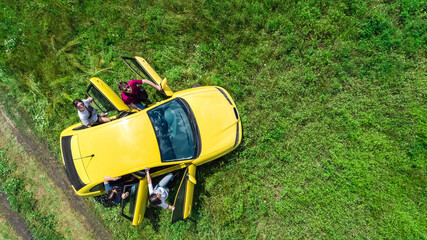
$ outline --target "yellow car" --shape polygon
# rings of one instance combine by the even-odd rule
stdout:
[[[139,185],[136,194],[130,197],[130,206],[127,214],[122,207],[122,215],[132,221],[133,226],[142,223],[147,203],[148,189],[144,169],[149,166],[151,178],[174,171],[187,168],[175,199],[172,222],[188,217],[191,211],[194,186],[196,182],[196,167],[216,159],[232,151],[240,144],[242,137],[242,130],[241,121],[235,103],[227,91],[220,87],[209,86],[193,88],[177,92],[173,92],[167,85],[167,80],[160,77],[142,57],[123,58],[126,64],[138,75],[162,87],[163,99],[150,105],[146,109],[139,111],[130,109],[114,91],[99,78],[91,78],[87,93],[100,111],[105,112],[117,113],[110,122],[97,125],[88,129],[81,123],[73,125],[62,131],[60,139],[62,158],[66,173],[75,192],[81,196],[97,196],[105,193],[103,178],[107,176],[116,177],[131,174],[139,179]]]

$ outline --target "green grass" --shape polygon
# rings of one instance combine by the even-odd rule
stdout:
[[[1,239],[8,240],[12,240],[21,239],[12,226],[3,218],[2,214],[0,214],[0,235]]]
[[[25,111],[36,132],[48,141],[53,152],[59,153],[58,137],[61,130],[79,120],[71,104],[73,98],[83,98],[90,77],[98,76],[115,88],[117,82],[135,77],[120,60],[119,56],[143,56],[162,77],[167,77],[171,88],[176,91],[190,87],[196,83],[222,86],[230,92],[238,107],[244,127],[244,140],[237,150],[215,162],[198,168],[194,211],[188,220],[169,226],[169,213],[164,211],[149,211],[142,226],[135,228],[119,216],[118,209],[105,209],[94,203],[98,213],[119,238],[125,236],[131,239],[147,236],[161,239],[262,238],[382,238],[421,239],[426,238],[426,135],[426,2],[413,0],[391,1],[238,1],[140,1],[124,1],[120,4],[110,1],[34,1],[16,4],[12,0],[0,3],[2,28],[0,32],[1,56],[0,86],[5,104],[15,105]]]
[[[8,159],[14,157],[9,155],[9,151],[16,153],[16,150],[12,150],[10,145],[5,148],[1,146],[0,151],[0,171],[1,191],[7,195],[12,209],[20,214],[26,221],[33,236],[38,239],[64,239],[63,235],[56,231],[57,223],[57,218],[60,216],[55,216],[52,214],[47,214],[41,211],[40,210],[39,202],[33,197],[35,189],[31,189],[32,186],[31,181],[26,180],[22,175],[16,173],[17,171],[17,165],[12,163]],[[2,233],[2,235],[9,236],[5,233]]]
[[[48,172],[52,169],[47,169],[36,161],[35,156],[31,156],[24,152],[24,148],[19,141],[12,136],[10,129],[4,126],[0,125],[0,190],[5,193],[13,211],[17,212],[25,221],[32,235],[36,239],[94,239],[93,227],[84,225],[85,220],[78,211],[71,206],[69,196],[56,186],[53,180],[48,177]],[[13,231],[5,232],[7,222],[3,223],[2,217],[0,214],[0,236],[4,238],[8,236],[13,236]]]

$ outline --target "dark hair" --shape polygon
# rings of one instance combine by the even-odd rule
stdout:
[[[129,84],[128,83],[123,81],[119,83],[118,86],[121,91],[123,91],[124,87],[125,87]]]
[[[77,108],[77,104],[81,102],[83,103],[80,99],[76,99],[73,101],[73,105],[76,109]]]
[[[107,194],[107,198],[112,201],[116,200],[119,196],[118,197],[118,192],[119,190],[120,192],[120,188],[116,187],[115,187],[112,189],[108,190]],[[113,191],[113,190],[117,190],[117,191]]]
[[[149,197],[149,201],[152,206],[159,206],[157,205],[161,204],[161,200],[159,199],[155,193],[151,194]]]

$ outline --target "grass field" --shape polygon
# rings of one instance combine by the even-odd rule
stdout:
[[[75,1],[71,0],[22,2],[3,0],[0,4],[0,97],[7,109],[18,109],[29,117],[14,121],[28,121],[40,137],[46,139],[52,152],[59,154],[59,133],[66,127],[79,121],[77,114],[71,103],[74,98],[83,98],[91,76],[98,76],[115,88],[118,82],[135,77],[121,61],[120,56],[140,56],[145,58],[162,77],[167,77],[169,85],[174,91],[186,89],[199,82],[205,85],[219,85],[228,90],[238,106],[244,129],[244,140],[238,149],[215,162],[198,168],[194,208],[190,219],[169,226],[170,212],[150,209],[142,225],[135,228],[119,216],[119,208],[106,208],[93,201],[96,211],[118,238],[136,239],[142,237],[177,239],[207,239],[228,238],[235,239],[356,238],[427,239],[426,202],[426,159],[426,51],[427,41],[426,0],[371,1],[242,1],[178,1],[174,0],[148,1]]]
[[[25,152],[23,145],[13,134],[11,128],[14,127],[4,123],[0,125],[0,172],[1,192],[7,194],[11,209],[19,213],[23,219],[23,225],[16,226],[22,233],[22,228],[26,227],[31,230],[31,235],[27,234],[21,237],[28,239],[32,237],[35,239],[95,239],[100,236],[95,236],[92,230],[92,226],[86,226],[80,213],[73,208],[69,201],[70,197],[55,185],[54,181],[49,176],[48,171],[52,171],[52,169],[48,169],[35,159],[35,157],[29,153]],[[0,215],[0,239],[17,239],[16,234],[11,226],[6,222],[8,213],[3,217],[4,211]],[[6,207],[0,206],[1,211]],[[0,117],[2,121],[6,120]]]

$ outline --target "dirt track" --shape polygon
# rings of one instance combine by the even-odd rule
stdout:
[[[18,214],[12,210],[10,205],[7,199],[7,197],[4,193],[0,192],[0,210],[9,224],[13,227],[16,233],[23,239],[34,239],[31,234],[31,233],[27,227],[24,220]]]
[[[92,210],[82,199],[73,192],[63,169],[57,164],[56,159],[46,147],[40,139],[30,132],[30,128],[26,127],[27,131],[19,130],[10,119],[5,112],[2,105],[0,105],[0,123],[3,127],[8,129],[25,150],[27,154],[33,156],[44,167],[48,176],[55,184],[69,199],[66,199],[72,208],[83,216],[85,225],[90,227],[93,236],[99,239],[112,239],[112,233],[107,230],[99,218],[91,214]],[[18,231],[15,231],[25,239],[30,239],[32,238],[27,229],[23,220],[16,213],[11,210],[6,198],[4,194],[0,194],[0,210],[5,211],[5,215],[10,224]]]

